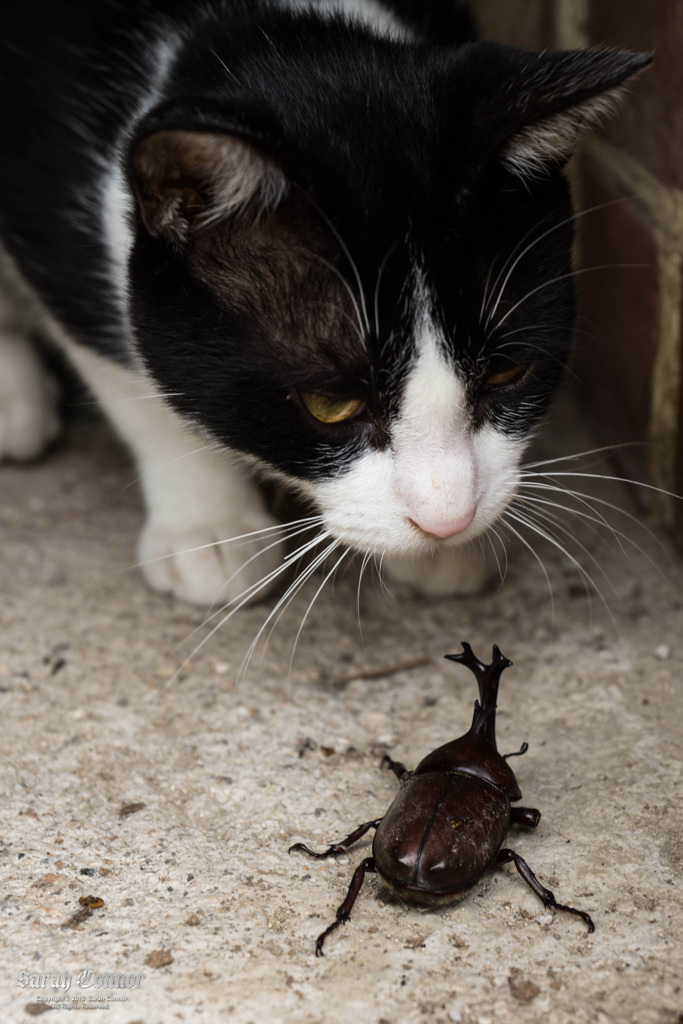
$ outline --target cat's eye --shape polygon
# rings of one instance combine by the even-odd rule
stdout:
[[[514,366],[492,375],[486,379],[485,383],[487,387],[496,388],[517,381],[525,373],[525,368],[521,366]]]
[[[343,422],[352,418],[364,405],[363,401],[358,399],[338,399],[316,393],[301,392],[300,397],[307,409],[315,419],[323,423],[332,424]]]

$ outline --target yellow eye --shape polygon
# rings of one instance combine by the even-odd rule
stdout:
[[[520,366],[515,366],[508,369],[492,375],[485,382],[488,387],[495,387],[511,383],[523,375],[525,369]]]
[[[362,400],[332,398],[316,393],[301,392],[300,396],[307,409],[318,421],[325,423],[338,423],[349,419],[360,409],[363,404]]]

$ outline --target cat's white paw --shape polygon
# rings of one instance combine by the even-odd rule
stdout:
[[[275,520],[262,518],[248,524],[227,520],[189,529],[177,529],[148,522],[141,535],[138,547],[139,564],[150,586],[154,589],[198,605],[221,605],[233,601],[239,603],[253,587],[249,600],[258,600],[266,596],[276,584],[279,577],[259,589],[258,584],[282,564],[285,551],[284,544],[275,532],[246,541],[237,540],[231,543],[219,543],[248,533],[253,530],[275,525]]]
[[[468,544],[460,547],[445,547],[436,553],[407,558],[387,556],[383,559],[382,565],[390,579],[409,586],[428,596],[464,596],[476,594],[485,588],[492,575],[491,559],[477,546]]]
[[[58,412],[58,388],[53,378],[47,373],[33,347],[21,337],[4,334],[0,336],[0,460],[26,461],[38,456],[59,433],[60,423]]]

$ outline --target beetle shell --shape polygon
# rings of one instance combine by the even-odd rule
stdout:
[[[519,800],[522,795],[514,773],[502,756],[484,739],[477,733],[478,721],[476,709],[471,730],[463,736],[440,747],[430,753],[420,762],[415,770],[414,775],[430,774],[456,771],[482,781],[501,791],[511,801]]]
[[[413,775],[402,781],[400,790],[378,827],[373,841],[373,854],[377,870],[386,884],[403,899],[428,905],[453,902],[459,899],[494,861],[510,825],[510,802],[506,794],[479,778],[456,771]]]

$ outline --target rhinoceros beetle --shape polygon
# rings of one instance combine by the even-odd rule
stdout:
[[[360,825],[344,840],[317,854],[301,842],[290,847],[289,852],[299,850],[318,860],[343,854],[371,829],[375,830],[371,857],[364,859],[355,871],[346,898],[337,911],[335,921],[322,932],[316,942],[316,955],[323,955],[323,945],[328,935],[347,920],[368,872],[377,872],[385,883],[400,899],[433,907],[457,901],[471,888],[488,868],[512,861],[525,882],[547,907],[577,915],[584,920],[590,933],[595,927],[588,913],[558,903],[551,891],[543,886],[520,855],[501,846],[511,824],[535,828],[542,817],[537,809],[510,806],[522,797],[515,775],[506,760],[514,754],[501,755],[497,750],[495,732],[496,704],[501,672],[511,664],[494,644],[492,664],[486,665],[477,659],[468,643],[462,642],[463,652],[445,657],[470,668],[478,681],[480,701],[475,701],[472,725],[467,733],[428,754],[412,773],[402,764],[385,756],[380,764],[395,773],[400,782],[400,790],[384,817]],[[516,754],[524,754],[529,746],[525,742]]]

